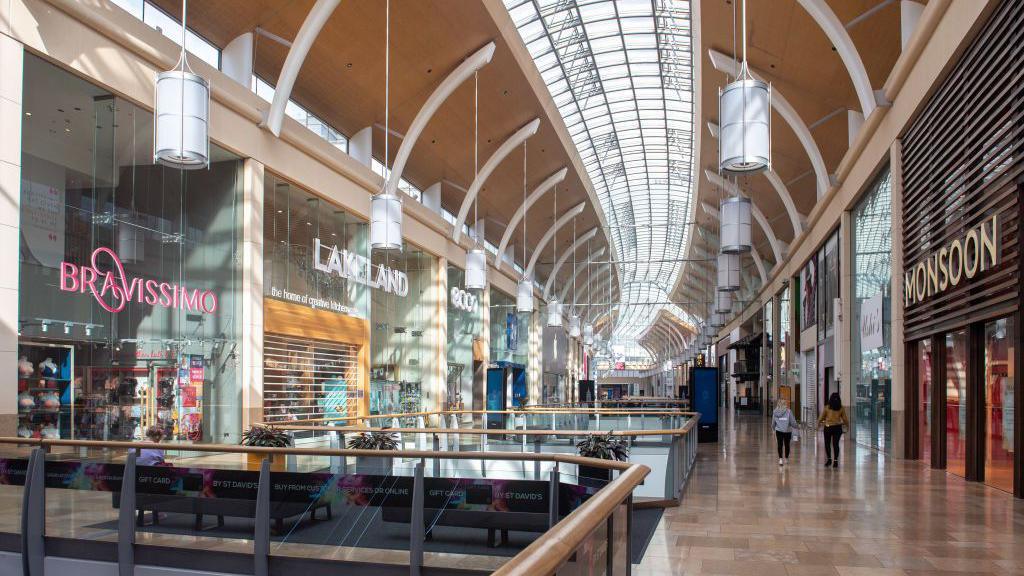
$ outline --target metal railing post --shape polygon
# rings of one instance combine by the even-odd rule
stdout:
[[[541,435],[534,438],[534,450],[533,450],[535,454],[540,454],[542,450],[542,445],[541,447],[542,439]],[[540,460],[535,460],[534,465],[534,475],[536,480],[539,480],[541,476],[541,464]]]
[[[45,451],[41,448],[35,448],[31,452],[27,467],[23,489],[22,518],[22,540],[21,545],[23,572],[25,576],[43,576],[44,570],[45,500]]]
[[[549,529],[559,522],[559,486],[560,474],[557,460],[550,472],[549,481]]]
[[[261,464],[257,493],[254,528],[254,576],[269,576],[270,515],[271,502],[270,497],[271,488],[270,469],[270,462],[269,458],[264,458]]]
[[[127,454],[121,482],[118,520],[118,540],[117,547],[119,576],[134,576],[134,548],[136,532],[136,462],[137,454],[135,450],[129,450]],[[153,514],[158,514],[154,510]]]
[[[413,487],[410,536],[410,576],[420,576],[423,559],[424,533],[424,492],[423,463],[416,463]]]
[[[441,477],[441,458],[439,457],[440,451],[440,439],[437,433],[433,433],[433,449],[438,455],[433,458],[434,462],[434,477]]]

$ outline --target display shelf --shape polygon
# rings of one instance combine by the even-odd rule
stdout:
[[[72,423],[74,416],[74,390],[72,384],[72,372],[74,364],[74,346],[45,342],[21,341],[19,345],[18,377],[18,425],[17,434],[22,437],[41,438],[72,438]],[[56,406],[43,407],[52,404]]]

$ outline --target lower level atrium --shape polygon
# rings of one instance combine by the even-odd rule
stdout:
[[[755,415],[742,415],[725,422],[719,445],[702,445],[683,505],[666,511],[635,573],[654,576],[701,574],[778,576],[818,576],[1003,575],[1024,574],[1024,503],[1005,492],[937,470],[917,461],[896,459],[843,437],[839,468],[826,468],[822,434],[793,443],[789,463],[779,467],[774,434],[765,420]]]

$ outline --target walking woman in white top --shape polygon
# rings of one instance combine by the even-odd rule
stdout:
[[[789,407],[788,401],[783,398],[778,398],[772,417],[772,424],[775,432],[777,443],[777,448],[779,459],[779,466],[783,466],[788,461],[793,430],[797,424],[795,418]]]

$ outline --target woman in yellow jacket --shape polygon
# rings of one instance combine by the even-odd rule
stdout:
[[[824,466],[838,468],[840,452],[839,445],[844,426],[849,426],[848,418],[838,393],[832,393],[829,398],[828,404],[820,416],[818,422],[819,426],[824,425],[824,437],[827,460]]]

